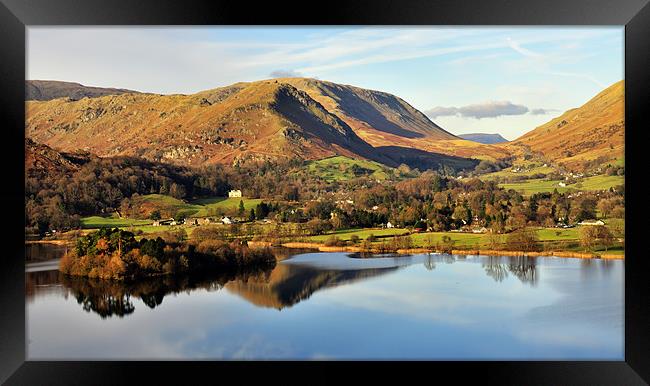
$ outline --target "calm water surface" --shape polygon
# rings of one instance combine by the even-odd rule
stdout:
[[[533,359],[566,360],[585,359],[620,360],[624,358],[623,334],[624,316],[624,261],[592,260],[557,258],[534,258],[422,255],[365,259],[351,258],[345,253],[303,253],[283,259],[273,270],[242,275],[197,275],[124,284],[62,277],[56,270],[56,261],[27,264],[27,312],[28,356],[31,360],[48,359],[366,359],[528,360]]]

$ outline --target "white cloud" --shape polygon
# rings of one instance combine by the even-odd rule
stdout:
[[[514,115],[523,115],[530,111],[526,106],[514,104],[509,101],[490,101],[482,103],[458,107],[444,107],[438,106],[424,112],[430,117],[434,118],[442,116],[458,116],[466,118],[473,118],[477,119],[488,118],[493,118],[501,116]]]
[[[301,73],[293,70],[274,70],[268,75],[272,78],[285,78],[300,77],[305,76]]]

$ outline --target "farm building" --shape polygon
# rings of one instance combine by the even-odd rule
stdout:
[[[212,221],[212,219],[205,217],[207,218],[192,218],[186,219],[185,223],[188,225],[206,225],[211,223]]]
[[[222,223],[225,224],[231,224],[234,222],[228,217],[223,217],[221,220]]]
[[[241,190],[232,190],[228,192],[229,197],[242,197],[242,193]]]
[[[207,225],[211,223],[213,219],[205,217],[207,218],[197,218],[197,225]]]
[[[153,222],[153,226],[171,225],[172,221],[173,223],[174,221],[175,220],[172,218],[167,219],[156,220]]]

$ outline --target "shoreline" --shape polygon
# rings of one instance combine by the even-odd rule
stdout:
[[[625,254],[609,254],[605,253],[601,254],[566,251],[549,251],[533,252],[502,250],[476,249],[452,249],[450,254],[459,255],[498,256],[521,256],[536,257],[545,256],[565,258],[598,259],[604,259],[625,260]],[[320,243],[308,242],[286,242],[278,246],[293,249],[314,249],[320,252],[347,252],[360,253],[364,252],[375,253],[380,253],[385,252],[377,248],[369,251],[357,246],[326,246]],[[24,244],[51,244],[63,246],[74,244],[69,240],[26,240]],[[398,249],[395,253],[399,254],[438,253],[437,251],[425,248],[412,248],[410,249]],[[274,247],[278,247],[271,242],[259,241],[249,241],[248,244],[251,248]]]
[[[72,245],[74,244],[74,240],[69,240],[55,239],[53,240],[25,240],[25,244],[27,245],[32,244],[45,244],[64,245]]]
[[[465,249],[452,249],[450,254],[457,255],[497,256],[518,256],[539,257],[541,256],[567,258],[598,259],[615,259],[624,260],[624,254],[600,254],[564,251],[550,251],[534,252],[516,251],[498,250],[476,249],[471,250]],[[309,248],[316,249],[321,252],[365,252],[362,247],[348,246],[339,247],[335,246],[324,246],[323,244],[307,242],[291,242],[281,244],[282,247],[291,248]],[[425,248],[412,248],[410,249],[398,249],[395,253],[400,254],[430,253],[435,251]],[[381,253],[382,251],[378,249],[372,249],[369,253]]]

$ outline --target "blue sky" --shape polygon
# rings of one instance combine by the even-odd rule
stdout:
[[[256,27],[28,27],[27,32],[27,79],[43,79],[73,81],[92,86],[117,87],[160,93],[191,93],[243,81],[251,81],[284,75],[305,76],[393,93],[429,115],[433,121],[452,133],[458,134],[474,132],[499,133],[508,139],[513,139],[571,108],[578,107],[606,87],[624,78],[624,27],[574,28],[540,27],[455,27]]]

